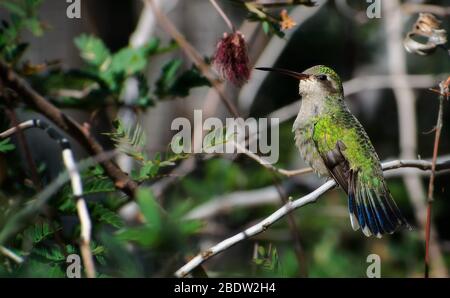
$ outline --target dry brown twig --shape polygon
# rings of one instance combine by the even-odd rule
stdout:
[[[429,273],[430,253],[429,249],[430,245],[431,229],[431,221],[433,200],[434,187],[436,168],[437,159],[441,134],[443,123],[443,116],[444,98],[448,99],[449,93],[449,89],[450,77],[445,81],[441,82],[439,86],[440,87],[439,106],[437,122],[435,128],[435,136],[433,154],[431,174],[429,182],[428,190],[427,203],[427,216],[425,236],[426,241],[425,248],[425,272],[424,274],[425,278],[429,278]]]

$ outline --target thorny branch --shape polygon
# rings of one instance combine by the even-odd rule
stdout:
[[[65,132],[77,141],[92,155],[101,155],[105,152],[102,147],[92,135],[78,123],[70,117],[66,115],[37,92],[7,64],[0,60],[0,79],[5,87],[9,88],[14,91],[23,102],[31,108],[45,116]],[[110,160],[105,160],[100,163],[107,174],[114,182],[116,188],[124,192],[131,197],[133,197],[138,185],[123,172]]]
[[[296,200],[292,200],[263,220],[257,224],[248,228],[242,232],[224,240],[205,251],[200,253],[189,261],[189,262],[175,272],[175,276],[180,277],[185,277],[194,269],[212,257],[228,249],[236,244],[265,231],[272,225],[284,217],[289,213],[304,206],[315,202],[319,199],[321,195],[334,188],[336,184],[334,180],[330,180],[309,194]],[[382,166],[384,171],[407,167],[416,168],[424,171],[431,170],[432,166],[431,162],[420,160],[399,160],[383,163]],[[440,171],[450,169],[450,160],[436,164],[435,170]]]

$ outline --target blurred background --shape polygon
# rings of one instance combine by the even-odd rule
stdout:
[[[427,57],[408,53],[401,43],[421,12],[432,12],[442,21],[441,28],[449,30],[450,1],[446,0],[424,1],[381,0],[381,18],[367,18],[366,11],[370,3],[353,0],[318,0],[315,7],[301,5],[263,6],[266,12],[277,17],[284,8],[296,25],[286,30],[267,30],[267,20],[255,19],[248,7],[238,1],[220,0],[219,4],[234,25],[246,38],[250,66],[279,67],[300,71],[318,64],[332,66],[342,78],[348,106],[365,128],[382,160],[411,159],[432,159],[434,132],[439,106],[438,94],[429,91],[449,76],[450,58],[446,50],[438,49]],[[227,156],[199,154],[178,159],[155,175],[141,181],[141,187],[150,188],[154,197],[173,217],[170,227],[159,230],[154,241],[145,238],[142,204],[125,202],[123,194],[112,191],[98,192],[86,197],[88,201],[103,204],[120,223],[116,225],[95,216],[93,239],[95,243],[97,269],[100,275],[117,277],[144,276],[148,277],[169,276],[194,255],[262,220],[283,205],[283,197],[301,198],[326,181],[313,174],[275,178],[272,173],[245,155]],[[381,277],[422,277],[424,268],[426,205],[429,173],[412,169],[400,169],[386,173],[389,188],[400,208],[413,227],[412,231],[402,231],[380,239],[366,238],[360,231],[354,232],[350,225],[345,194],[337,188],[321,196],[317,203],[300,208],[262,233],[239,243],[207,261],[198,274],[206,274],[211,277],[366,277],[367,257],[374,253],[381,257]],[[139,47],[158,37],[162,46],[172,45],[172,37],[160,23],[150,6],[138,1],[81,0],[81,19],[69,19],[66,15],[68,4],[64,1],[44,0],[37,11],[45,30],[37,36],[25,29],[20,39],[30,44],[22,59],[34,65],[57,60],[57,70],[86,69],[83,49],[74,42],[82,34],[98,37],[113,54],[127,47]],[[190,88],[185,97],[175,93],[153,94],[151,106],[128,108],[136,91],[136,77],[126,78],[115,104],[71,105],[57,99],[53,92],[56,87],[47,87],[48,78],[57,71],[51,67],[27,78],[35,88],[80,123],[89,123],[92,132],[108,150],[114,148],[114,140],[104,134],[114,130],[113,121],[120,118],[127,127],[139,123],[145,133],[144,153],[152,160],[159,151],[165,159],[168,146],[175,132],[171,130],[172,120],[177,117],[193,118],[194,109],[202,109],[205,115],[222,118],[232,117],[212,87],[204,86]],[[280,75],[252,71],[248,83],[239,88],[228,82],[220,83],[221,90],[234,103],[242,117],[272,117],[280,119],[280,159],[275,167],[292,170],[305,167],[295,146],[291,128],[300,106],[297,81]],[[28,260],[23,265],[3,265],[1,273],[6,276],[47,276],[50,271],[56,276],[64,275],[64,259],[55,257],[58,245],[72,245],[64,251],[76,250],[77,220],[73,213],[61,207],[61,197],[71,197],[68,183],[48,203],[56,209],[56,218],[51,220],[45,215],[31,222],[27,230],[35,231],[55,220],[58,227],[38,242],[26,242],[25,232],[10,241],[9,246]],[[217,43],[229,29],[209,0],[154,0],[154,2],[207,63],[214,56]],[[432,221],[431,276],[447,277],[450,264],[449,197],[450,176],[444,172],[436,177]],[[1,156],[1,177],[2,225],[8,220],[11,198],[32,196],[34,190],[22,188],[30,170],[20,149]],[[27,132],[26,136],[44,184],[49,183],[63,170],[58,147],[41,132]],[[145,81],[152,88],[160,82],[167,63],[175,59],[181,63],[176,72],[188,71],[195,64],[180,46],[150,57],[143,71]],[[447,100],[444,105],[444,123],[439,150],[440,161],[450,158],[449,109]],[[139,162],[122,153],[115,160],[126,174],[140,169]],[[29,109],[20,106],[16,111],[20,120],[43,117]],[[196,221],[195,229],[183,233],[181,217]],[[73,140],[77,159],[88,157],[87,153]],[[12,11],[0,5],[0,19],[9,20]],[[101,94],[94,94],[90,101],[100,100]],[[6,116],[2,126],[8,127]],[[62,76],[62,85],[69,81]]]

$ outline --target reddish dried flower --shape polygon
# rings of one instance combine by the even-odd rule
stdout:
[[[225,33],[223,38],[218,42],[216,52],[213,59],[214,66],[222,77],[227,80],[238,86],[241,86],[248,81],[250,76],[249,61],[246,44],[243,36],[239,31],[231,34]]]

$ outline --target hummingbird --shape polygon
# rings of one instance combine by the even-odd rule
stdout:
[[[373,235],[380,238],[385,234],[391,234],[402,227],[411,228],[400,211],[392,197],[384,178],[380,160],[364,128],[348,108],[344,100],[344,93],[342,81],[334,70],[327,66],[319,65],[310,68],[301,73],[284,69],[263,67],[255,69],[266,71],[272,71],[293,77],[299,81],[299,94],[301,98],[301,107],[292,128],[296,145],[303,159],[319,176],[331,178],[344,190],[348,197],[348,209],[353,230],[361,229],[365,236],[369,237]]]

